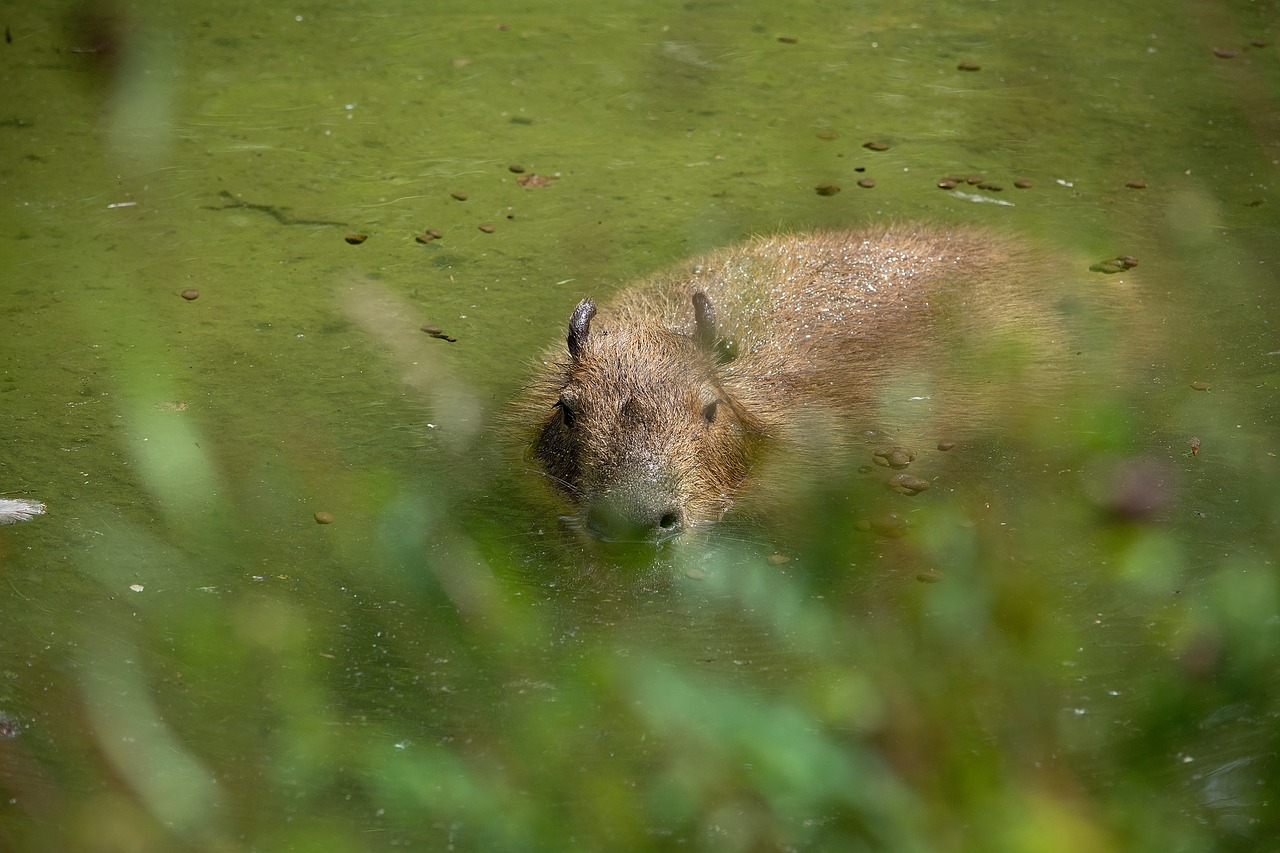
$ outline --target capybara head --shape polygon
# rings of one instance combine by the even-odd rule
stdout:
[[[647,322],[602,322],[592,329],[597,307],[591,299],[582,300],[571,316],[567,341],[568,361],[561,364],[542,390],[555,399],[538,428],[531,453],[548,480],[575,508],[566,520],[572,526],[602,540],[664,542],[684,532],[718,521],[727,511],[746,476],[757,428],[720,382],[720,367],[726,356],[718,350],[714,312],[703,294],[697,293],[689,309],[695,321],[689,334]]]

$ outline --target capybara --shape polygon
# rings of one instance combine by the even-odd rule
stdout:
[[[814,425],[836,422],[873,426],[903,400],[926,400],[928,410],[953,420],[971,404],[990,415],[992,405],[980,396],[996,392],[1016,406],[1045,381],[1045,366],[1064,372],[1079,369],[1072,320],[1097,284],[1082,267],[1057,262],[1004,235],[977,229],[900,225],[869,229],[769,236],[716,252],[633,286],[600,307],[584,298],[569,318],[567,342],[546,353],[540,370],[511,410],[534,467],[571,507],[568,524],[599,539],[662,542],[721,520],[749,484],[758,457],[776,443],[802,444],[816,440]]]

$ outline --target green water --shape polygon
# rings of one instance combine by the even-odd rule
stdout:
[[[1280,54],[1271,2],[1090,3],[458,3],[3,5],[0,51],[0,496],[45,501],[47,515],[0,531],[0,847],[19,851],[500,849],[1253,850],[1280,836],[1280,606],[1277,462]],[[1148,345],[1115,384],[1008,442],[933,463],[947,486],[898,502],[852,465],[841,486],[805,497],[790,531],[733,529],[693,568],[662,564],[672,583],[639,583],[559,535],[552,511],[525,497],[495,441],[492,421],[583,295],[603,296],[668,263],[763,232],[915,219],[989,225],[1091,261],[1132,254]],[[886,500],[913,522],[904,538],[868,536],[852,523]],[[1115,521],[1127,483],[1156,504],[1136,521]],[[1005,189],[941,191],[939,178],[980,174]]]

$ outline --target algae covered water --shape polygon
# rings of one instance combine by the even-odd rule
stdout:
[[[44,503],[47,512],[0,528],[0,846],[19,850],[534,849],[1251,850],[1280,835],[1275,792],[1280,784],[1280,584],[1277,580],[1277,194],[1280,74],[1273,3],[1202,2],[1174,4],[836,3],[403,4],[79,3],[3,10],[0,186],[0,499]],[[609,560],[562,530],[500,443],[495,420],[579,300],[755,234],[906,222],[982,225],[1081,260],[1084,279],[1137,291],[1135,324],[1152,335],[1107,385],[1000,413],[1008,429],[951,449],[877,425],[811,486],[787,497],[785,526],[729,525],[694,558]],[[884,487],[901,460],[931,488],[908,495]]]

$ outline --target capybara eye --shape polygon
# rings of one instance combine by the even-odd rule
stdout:
[[[566,428],[572,429],[574,424],[575,416],[572,405],[562,397],[553,406],[561,411],[562,422]]]
[[[708,423],[712,423],[715,421],[717,414],[719,402],[718,400],[712,400],[703,407],[702,414],[703,419]]]

